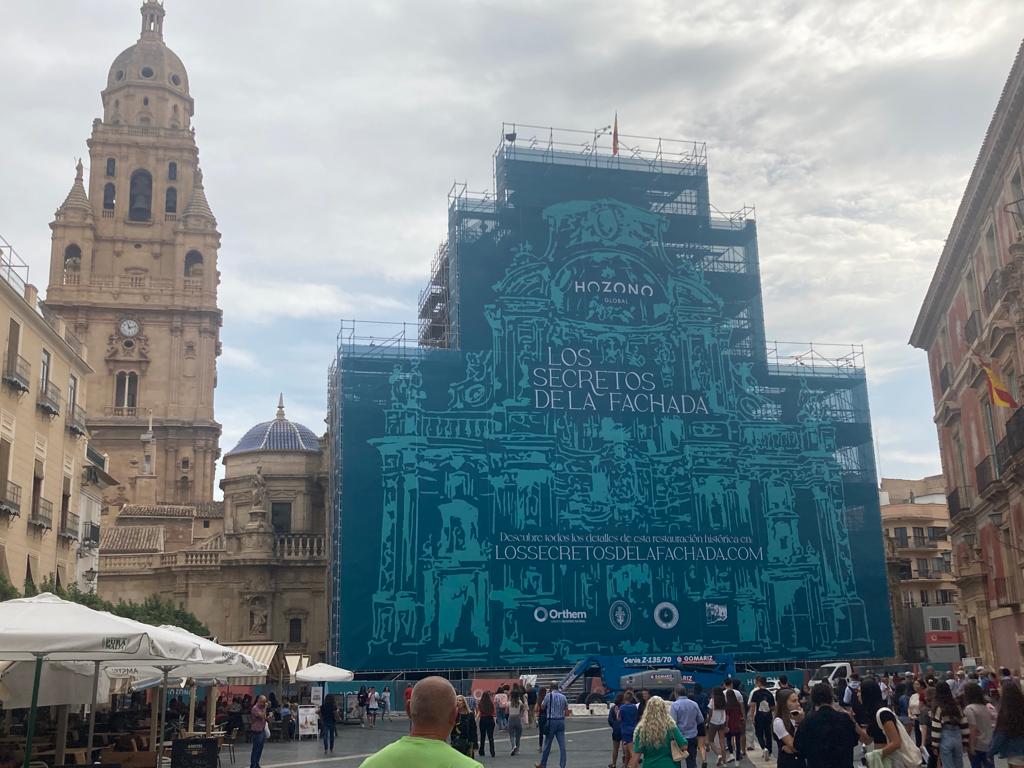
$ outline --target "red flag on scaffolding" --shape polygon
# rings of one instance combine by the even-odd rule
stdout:
[[[619,137],[618,132],[617,111],[615,115],[612,136],[612,155],[617,156],[619,152]]]

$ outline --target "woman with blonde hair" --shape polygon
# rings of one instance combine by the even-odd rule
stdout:
[[[456,707],[458,716],[453,726],[450,736],[450,744],[457,751],[470,757],[474,757],[477,743],[477,725],[474,715],[469,711],[468,704],[464,696],[458,695],[456,699]]]
[[[630,764],[631,768],[638,768],[642,754],[644,768],[677,768],[678,763],[673,760],[672,742],[685,751],[687,742],[670,714],[668,704],[659,696],[652,696],[646,703],[643,714],[634,732],[633,741],[633,750]]]

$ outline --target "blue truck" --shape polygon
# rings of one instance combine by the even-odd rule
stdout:
[[[647,689],[657,695],[670,694],[679,683],[689,687],[698,682],[707,692],[727,678],[736,676],[736,667],[733,655],[668,654],[607,655],[590,656],[580,660],[558,685],[561,690],[568,690],[580,677],[584,679],[583,693],[590,699],[601,697],[609,702],[618,692],[628,688]]]

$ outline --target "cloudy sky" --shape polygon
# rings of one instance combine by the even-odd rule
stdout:
[[[220,302],[224,312],[217,407],[227,451],[250,425],[273,416],[278,391],[284,391],[290,416],[322,432],[329,364],[340,318],[412,320],[431,255],[446,231],[446,193],[455,179],[481,191],[492,186],[491,158],[503,121],[587,129],[607,125],[617,109],[623,133],[706,140],[709,147],[712,200],[722,210],[756,205],[769,339],[865,344],[878,455],[884,476],[916,477],[940,471],[924,355],[906,345],[911,327],[1024,29],[1024,4],[1017,0],[632,0],[625,2],[562,0],[374,0],[370,2],[166,0],[165,39],[188,68],[206,190],[222,231]],[[45,283],[51,216],[71,185],[75,157],[88,155],[85,144],[112,58],[139,37],[138,0],[46,3],[4,0],[0,137],[0,231],[30,265],[33,282]]]

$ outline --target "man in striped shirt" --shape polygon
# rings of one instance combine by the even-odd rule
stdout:
[[[567,757],[565,735],[565,719],[569,712],[567,699],[558,688],[558,682],[552,682],[549,691],[541,703],[541,709],[545,710],[547,717],[547,732],[541,762],[537,764],[537,768],[546,768],[553,741],[557,740],[559,747],[559,768],[566,768]]]

